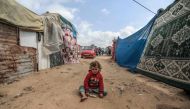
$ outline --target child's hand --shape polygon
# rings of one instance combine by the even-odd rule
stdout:
[[[101,92],[99,95],[100,98],[103,98],[103,94]]]
[[[88,91],[87,93],[85,93],[88,98],[89,94]]]

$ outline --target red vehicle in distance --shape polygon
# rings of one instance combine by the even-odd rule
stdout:
[[[95,54],[94,48],[93,48],[90,46],[84,46],[82,47],[81,58],[95,58],[96,56],[96,52]]]

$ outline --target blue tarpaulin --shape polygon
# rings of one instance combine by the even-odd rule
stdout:
[[[135,71],[136,67],[139,62],[140,58],[146,43],[146,41],[153,25],[156,18],[156,16],[151,19],[151,20],[147,25],[135,33],[131,35],[124,39],[122,39],[118,37],[116,48],[116,61],[120,66],[128,68],[133,71]]]

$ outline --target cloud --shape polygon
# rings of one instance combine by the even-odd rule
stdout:
[[[60,14],[68,20],[71,21],[74,19],[74,14],[79,11],[78,9],[74,8],[67,8],[57,4],[58,5],[52,5],[47,8],[48,11],[54,13],[59,13]]]
[[[70,8],[63,6],[64,5],[60,3],[75,2],[81,2],[85,0],[55,0],[57,1],[53,0],[37,0],[39,1],[35,0],[17,0],[18,2],[31,10],[39,14],[42,14],[48,11],[50,12],[57,13],[61,14],[62,16],[71,21],[74,19],[75,15],[75,13],[79,12],[79,10],[75,8]]]
[[[85,0],[59,0],[57,1],[66,2],[74,2],[81,3],[85,3]],[[54,1],[55,0],[53,0],[53,1]]]
[[[78,27],[79,34],[78,39],[77,39],[79,44],[82,45],[88,45],[95,44],[95,45],[100,47],[104,47],[108,46],[112,44],[112,40],[117,37],[122,35],[123,36],[128,36],[135,32],[136,31],[134,27],[130,26],[127,26],[119,31],[120,32],[104,31],[93,31],[92,28],[93,25],[87,22],[88,21],[83,21],[78,25],[77,29]],[[125,37],[123,37],[121,37],[123,38]]]
[[[125,37],[130,35],[136,31],[136,29],[134,27],[130,26],[126,26],[126,27],[120,30],[120,36],[121,38],[125,38]]]
[[[85,0],[15,0],[22,4],[28,7],[33,7],[35,3],[36,4],[43,4],[41,5],[45,4],[46,6],[49,5],[54,4],[58,4],[71,3],[71,2],[74,3],[85,3]]]
[[[102,13],[106,15],[110,14],[110,10],[109,12],[106,8],[103,8],[101,11]]]
[[[39,9],[41,3],[34,0],[16,0],[17,2],[32,10],[33,9]]]

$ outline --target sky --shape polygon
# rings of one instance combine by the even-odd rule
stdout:
[[[132,0],[17,0],[17,3],[18,2],[39,15],[40,15],[48,11],[51,12],[55,12],[60,14],[74,24],[77,29],[78,33],[77,42],[81,45],[89,45],[94,44],[99,47],[105,47],[111,45],[113,39],[118,37],[119,36],[121,38],[125,38],[134,33],[144,26],[153,18],[155,14],[152,13],[136,3]],[[174,0],[135,0],[137,1],[151,10],[155,13],[157,13],[157,10],[161,8],[165,9],[167,6],[174,2]]]

